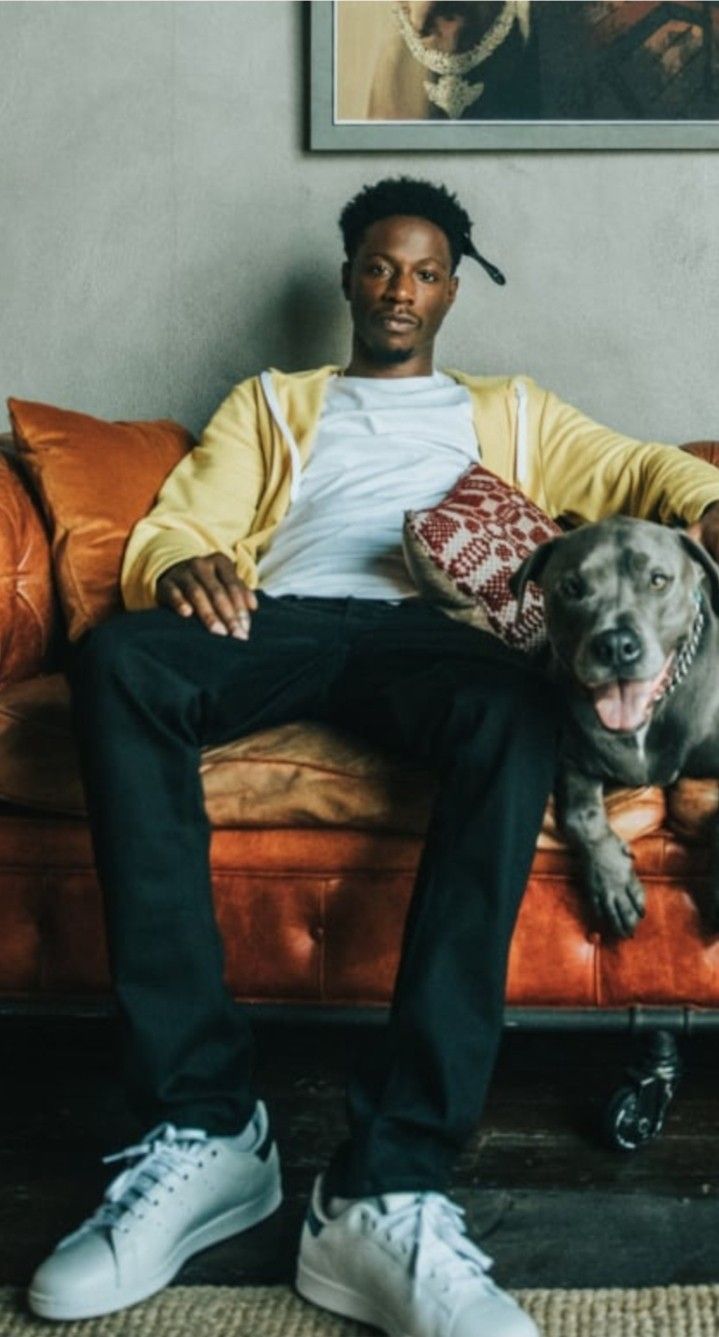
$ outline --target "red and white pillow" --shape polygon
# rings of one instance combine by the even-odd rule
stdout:
[[[439,505],[422,511],[406,511],[403,536],[405,560],[421,595],[445,606],[449,614],[462,617],[501,638],[507,644],[526,651],[538,650],[545,638],[543,598],[539,588],[530,584],[525,593],[520,617],[516,601],[508,582],[523,560],[539,545],[562,531],[532,500],[477,463],[469,467]]]

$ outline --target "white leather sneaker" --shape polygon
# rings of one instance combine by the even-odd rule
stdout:
[[[237,1137],[214,1137],[201,1130],[162,1124],[151,1131],[141,1143],[103,1159],[107,1162],[121,1160],[136,1161],[109,1184],[99,1208],[76,1231],[61,1240],[53,1253],[38,1267],[30,1283],[27,1302],[34,1313],[50,1319],[80,1319],[106,1314],[139,1302],[166,1286],[189,1256],[263,1220],[278,1207],[282,1199],[278,1152],[270,1132],[265,1105],[258,1101],[251,1124]]]
[[[316,1180],[301,1238],[296,1283],[300,1295],[322,1308],[378,1328],[391,1337],[540,1337],[534,1322],[487,1275],[493,1261],[466,1237],[462,1210],[438,1192],[392,1193],[356,1201],[335,1216],[329,1216],[322,1203],[322,1177]]]

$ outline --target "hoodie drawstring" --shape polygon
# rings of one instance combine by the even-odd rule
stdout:
[[[527,391],[524,382],[517,380],[514,385],[517,404],[517,421],[515,467],[515,483],[521,487],[527,482],[528,472],[528,441],[527,418]]]
[[[269,371],[265,370],[259,375],[262,388],[269,411],[289,450],[291,471],[290,498],[290,504],[294,503],[297,498],[300,486],[302,469],[299,449],[280,406],[274,386]]]

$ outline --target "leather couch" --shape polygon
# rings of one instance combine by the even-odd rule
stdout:
[[[390,997],[404,916],[432,796],[432,776],[318,726],[298,723],[204,751],[201,774],[213,829],[212,868],[217,913],[225,944],[227,982],[237,997],[255,1004],[336,1016],[381,1010]],[[5,437],[0,457],[0,1002],[3,1011],[106,1008],[109,990],[101,898],[95,875],[68,712],[68,692],[62,670],[63,635],[46,529],[30,482]],[[669,790],[616,791],[609,798],[611,824],[632,847],[638,874],[648,889],[648,912],[633,940],[620,942],[590,923],[575,877],[574,863],[560,836],[549,804],[512,944],[507,995],[508,1024],[661,1026],[674,1031],[710,1024],[719,1013],[719,938],[704,931],[698,908],[707,880],[706,827],[719,802],[716,781],[681,781]],[[719,464],[719,442],[687,447]]]

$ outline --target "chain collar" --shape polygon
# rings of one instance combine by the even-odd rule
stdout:
[[[437,51],[426,47],[412,26],[401,2],[393,4],[393,10],[404,40],[412,56],[427,69],[440,76],[436,83],[425,79],[424,86],[428,98],[445,112],[449,119],[459,119],[468,106],[482,95],[485,87],[483,82],[469,83],[461,77],[486,61],[506,39],[514,24],[518,22],[526,38],[528,33],[529,7],[525,0],[507,0],[502,10],[481,40],[466,52],[454,53]]]
[[[705,614],[701,603],[700,596],[696,595],[697,611],[689,635],[681,646],[676,657],[671,678],[665,690],[657,700],[663,700],[671,695],[685,678],[696,656],[699,647],[706,622]]]

